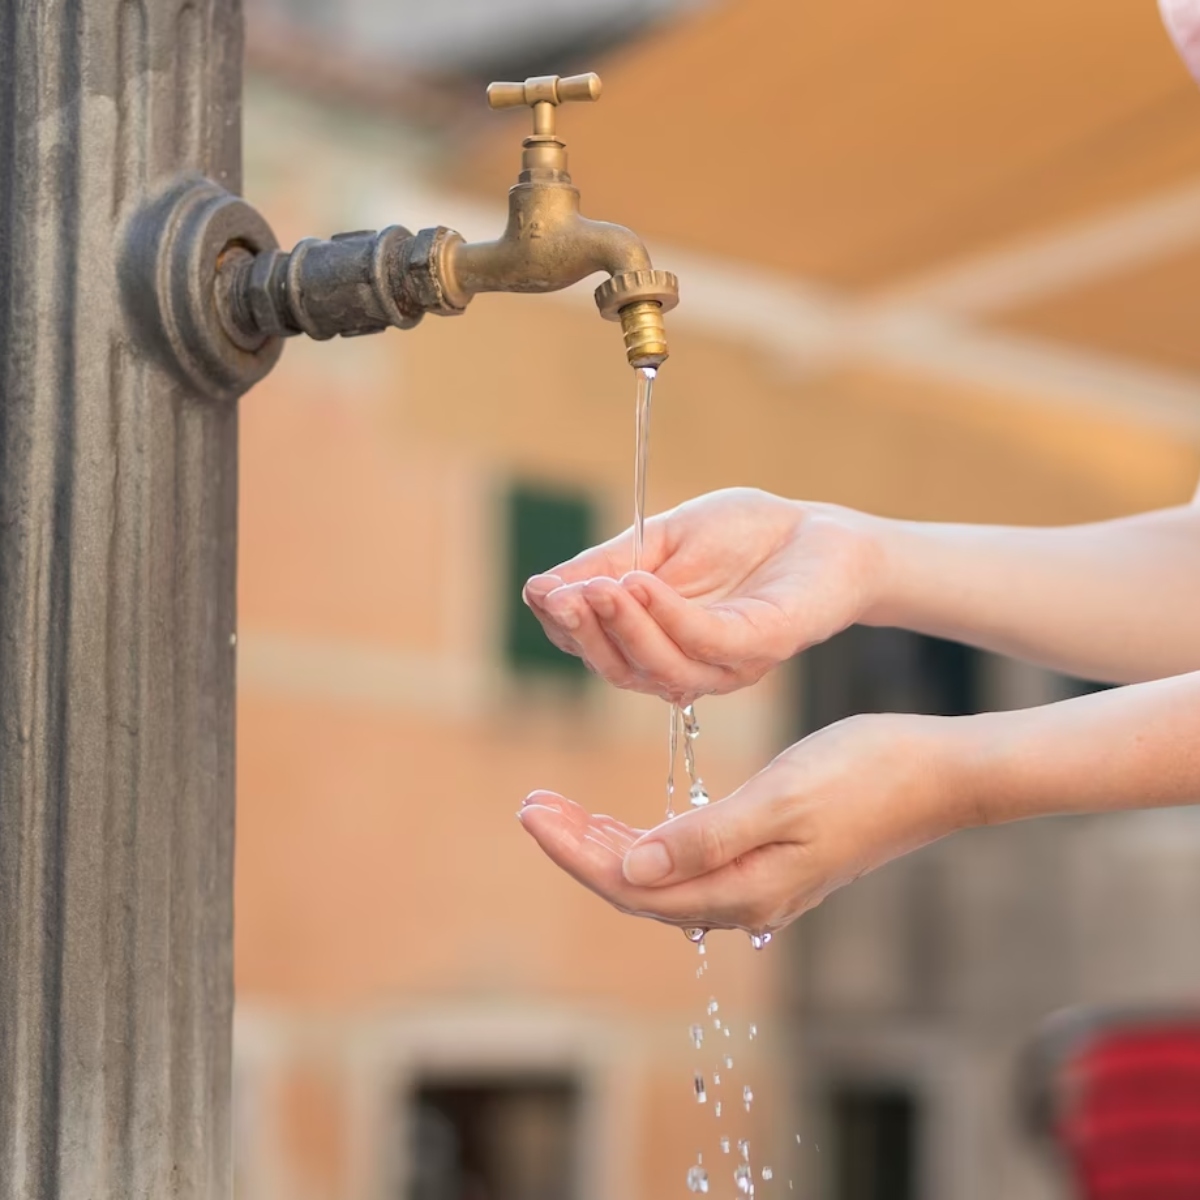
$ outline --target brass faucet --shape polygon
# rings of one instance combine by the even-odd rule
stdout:
[[[586,218],[580,214],[580,197],[568,174],[566,148],[556,131],[556,107],[570,101],[598,100],[602,83],[595,73],[564,78],[546,75],[517,83],[492,83],[487,92],[491,108],[532,107],[533,133],[523,141],[522,169],[509,194],[509,216],[505,232],[495,241],[468,243],[455,231],[440,226],[413,234],[401,227],[337,235],[331,240],[304,239],[290,252],[230,243],[219,257],[215,297],[217,315],[226,334],[248,355],[262,355],[271,339],[305,333],[317,339],[377,332],[389,326],[411,328],[426,314],[458,315],[478,292],[548,292],[560,290],[602,270],[610,276],[594,292],[601,316],[622,324],[627,360],[636,368],[660,366],[669,356],[663,315],[678,303],[678,281],[671,273],[654,268],[643,242],[627,228]]]
[[[563,289],[601,270],[610,276],[594,293],[602,316],[622,323],[628,360],[635,367],[658,367],[668,356],[663,314],[678,303],[678,284],[674,274],[654,269],[644,244],[633,232],[619,225],[587,219],[580,214],[580,196],[569,175],[566,148],[556,131],[556,109],[561,103],[599,100],[602,86],[598,75],[592,73],[565,78],[550,76],[530,78],[523,83],[492,83],[486,93],[492,109],[527,106],[533,109],[533,133],[523,141],[522,168],[517,182],[509,191],[509,221],[499,240],[467,244],[457,237],[449,240],[442,266],[446,292],[463,307],[477,292],[548,292]]]

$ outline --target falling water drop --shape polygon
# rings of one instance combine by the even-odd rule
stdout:
[[[744,1139],[740,1139],[737,1143],[737,1146],[743,1160],[747,1162],[749,1161],[750,1146],[748,1140]]]
[[[726,1026],[723,1030],[724,1036],[729,1037],[731,1036],[731,1032],[730,1027]]]
[[[719,1011],[719,1004],[715,998],[711,998],[707,1007],[707,1013],[711,1016]]]
[[[773,1177],[773,1169],[769,1166],[764,1166],[761,1171],[761,1176],[764,1181],[770,1181]]]
[[[726,1069],[731,1069],[733,1065],[733,1061],[732,1056],[726,1055],[723,1060]]]
[[[702,956],[707,954],[706,947],[703,940],[700,940],[698,947],[698,953]]]
[[[707,1095],[703,1076],[700,1072],[696,1072],[694,1076],[694,1089],[697,1102],[702,1104],[707,1101]]]
[[[721,1082],[721,1077],[719,1073],[714,1073],[713,1080],[714,1086],[719,1086]]]
[[[703,1041],[703,1028],[698,1024],[693,1024],[690,1028],[690,1035],[694,1048],[699,1049]]]
[[[683,929],[684,936],[692,943],[702,943],[707,933],[707,929],[699,927],[688,927]]]
[[[748,1196],[753,1194],[754,1188],[751,1170],[748,1165],[742,1164],[735,1168],[734,1177],[738,1190],[744,1195]]]
[[[720,1119],[722,1109],[722,1105],[721,1101],[716,1101],[714,1106],[715,1116]]]
[[[754,1040],[757,1035],[757,1028],[756,1024],[750,1023],[748,1032],[750,1040]]]
[[[755,950],[760,950],[769,945],[773,938],[773,934],[767,930],[760,933],[750,933],[750,939],[752,946]]]
[[[744,1105],[747,1112],[750,1110],[752,1102],[754,1098],[750,1085],[745,1085],[742,1093]]]
[[[714,1029],[717,1031],[721,1031],[722,1025],[720,1018],[714,1018]]]
[[[722,1136],[719,1141],[720,1148],[723,1154],[728,1154],[730,1151],[730,1139],[726,1136]]]
[[[689,792],[689,802],[692,807],[697,808],[707,806],[710,802],[710,797],[702,781],[698,780],[691,784]]]
[[[687,1185],[690,1192],[708,1193],[709,1188],[708,1174],[702,1166],[695,1165],[688,1169],[687,1178]]]

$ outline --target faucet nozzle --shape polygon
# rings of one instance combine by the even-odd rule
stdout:
[[[636,369],[646,367],[657,368],[668,358],[668,349],[661,302],[654,300],[642,300],[621,308],[619,316],[623,331],[627,358],[631,366]]]
[[[671,272],[653,269],[621,272],[608,279],[596,289],[595,299],[602,316],[621,323],[628,362],[635,368],[659,366],[669,357],[663,315],[678,305],[678,280]]]

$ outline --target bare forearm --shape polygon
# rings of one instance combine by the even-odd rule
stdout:
[[[877,534],[880,545],[880,594],[864,616],[864,623],[902,627],[1030,660],[1078,676],[1120,683],[1152,679],[1200,669],[1200,505],[1191,505],[1098,524],[1050,529],[881,522]]]
[[[948,737],[947,803],[960,805],[961,825],[991,824],[1044,815],[1088,813],[1200,803],[1200,672],[1126,687],[1034,709],[955,719]]]

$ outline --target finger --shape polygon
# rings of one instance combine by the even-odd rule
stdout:
[[[565,583],[577,583],[602,576],[616,579],[628,572],[633,565],[633,529],[630,527],[602,544],[584,551],[552,569],[549,573]],[[644,525],[643,550],[641,567],[648,571],[658,570],[664,556],[666,515],[661,514],[647,520]]]
[[[572,654],[581,659],[583,653],[571,632],[571,628],[577,628],[577,619],[573,617],[565,620],[561,617],[554,616],[543,607],[537,604],[529,604],[529,610],[537,619],[543,633],[561,650],[566,654]]]
[[[605,633],[633,668],[675,697],[722,691],[728,677],[723,669],[688,658],[662,630],[644,607],[629,590],[610,580],[592,580],[584,585],[583,594]]]
[[[546,573],[530,577],[522,590],[522,597],[525,603],[531,607],[540,604],[550,592],[563,585],[564,581],[558,576],[552,573]]]
[[[546,607],[555,620],[560,622],[578,648],[578,652],[593,671],[615,686],[627,688],[636,682],[637,674],[626,658],[604,631],[595,613],[584,597],[582,584],[572,584],[558,589],[546,596]]]
[[[628,882],[643,888],[670,886],[718,871],[757,849],[783,840],[778,822],[783,810],[775,793],[774,777],[769,767],[726,799],[679,815],[643,835],[630,850],[623,863],[623,875]]]
[[[620,853],[611,846],[605,836],[596,836],[595,822],[581,807],[559,798],[555,807],[531,803],[521,810],[521,823],[553,862],[586,887],[624,912],[649,917],[674,925],[713,928],[764,928],[771,922],[773,881],[795,864],[780,862],[786,847],[767,846],[704,877],[665,887],[645,888],[630,884],[622,874]]]
[[[753,659],[763,657],[764,647],[779,640],[783,618],[778,608],[765,602],[746,598],[707,605],[688,600],[655,576],[645,572],[628,573],[621,582],[683,654],[696,661],[733,668]]]

